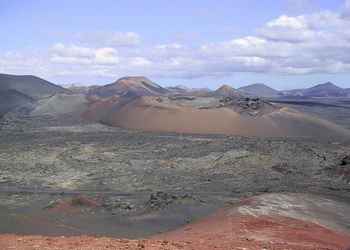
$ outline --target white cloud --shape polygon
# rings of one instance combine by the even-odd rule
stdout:
[[[67,46],[61,43],[58,43],[53,46],[51,50],[51,54],[50,58],[51,62],[55,63],[70,64],[86,64],[84,65],[93,64],[98,64],[96,65],[103,64],[118,64],[120,60],[118,56],[117,50],[113,48],[96,48],[98,49],[77,46],[75,45]]]
[[[329,73],[334,73],[349,72],[350,64],[350,33],[347,28],[350,27],[350,21],[343,18],[340,14],[326,11],[314,14],[292,17],[284,15],[274,20],[272,20],[259,30],[257,35],[235,39],[229,41],[212,44],[203,45],[201,49],[207,56],[208,60],[216,60],[227,61],[228,58],[245,58],[243,62],[235,59],[231,62],[240,64],[243,71],[246,65],[253,72],[261,72],[261,70],[268,72],[294,74]],[[238,66],[235,70],[240,70]]]
[[[49,72],[47,60],[46,60],[39,54],[35,53],[25,54],[13,51],[10,51],[0,55],[0,72],[4,73],[15,74],[25,74],[32,75],[32,74],[44,76],[48,76]]]
[[[118,76],[135,74],[153,76],[189,78],[208,76],[227,76],[239,72],[249,72],[289,74],[340,73],[345,72],[350,73],[350,25],[350,19],[344,18],[346,11],[350,11],[350,0],[348,0],[342,13],[326,11],[305,15],[291,16],[283,15],[268,22],[250,36],[238,37],[225,41],[213,43],[205,43],[196,47],[177,43],[141,45],[139,35],[133,32],[119,33],[97,33],[91,36],[93,43],[83,43],[83,39],[72,45],[68,45],[60,43],[53,45],[48,54],[37,57],[18,55],[14,53],[0,56],[0,70],[16,71],[25,70],[32,68],[34,72],[45,72],[49,74],[112,76]]]
[[[120,61],[118,57],[117,52],[115,49],[111,48],[102,48],[100,49],[96,49],[95,54],[95,63],[98,64],[116,64]]]
[[[298,29],[306,29],[307,27],[306,21],[304,17],[302,16],[295,17],[291,17],[284,15],[283,15],[278,18],[269,22],[268,22],[266,26],[270,28],[279,28]]]
[[[92,49],[84,47],[81,47],[73,45],[68,47],[61,43],[56,43],[52,48],[53,53],[54,53],[59,56],[66,57],[72,57],[89,58],[93,56],[94,56],[94,52]]]

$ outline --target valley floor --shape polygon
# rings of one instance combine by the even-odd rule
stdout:
[[[324,141],[308,138],[261,138],[215,135],[184,135],[165,133],[149,133],[119,129],[91,123],[69,123],[47,118],[34,117],[18,121],[16,126],[3,126],[0,137],[0,249],[216,249],[309,249],[343,249],[350,244],[350,210],[349,161],[350,143],[339,139]],[[251,197],[256,197],[257,203],[241,203]]]

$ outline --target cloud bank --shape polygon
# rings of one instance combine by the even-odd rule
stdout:
[[[234,38],[230,40],[213,43],[205,43],[196,47],[191,47],[185,44],[174,43],[164,44],[143,44],[140,35],[134,32],[121,32],[80,34],[78,39],[69,44],[59,43],[53,44],[46,52],[39,55],[31,55],[18,52],[8,52],[0,55],[0,71],[11,73],[18,73],[27,72],[30,68],[33,73],[46,76],[65,75],[88,75],[114,77],[133,74],[172,78],[193,78],[217,76],[229,76],[237,72],[271,73],[299,75],[321,73],[331,74],[340,73],[350,73],[350,0],[344,2],[344,8],[340,13],[325,11],[306,15],[292,16],[282,15],[268,22],[248,36]]]

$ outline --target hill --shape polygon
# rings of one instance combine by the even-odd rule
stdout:
[[[34,102],[34,99],[19,92],[15,90],[3,90],[5,91],[0,91],[0,118],[5,114],[14,108],[21,106],[24,106],[30,104]]]
[[[250,112],[243,112],[248,108],[238,101],[236,107],[235,104],[204,108],[198,108],[169,101],[164,98],[144,96],[136,98],[123,98],[117,97],[91,103],[89,109],[83,116],[87,119],[104,123],[113,126],[146,131],[187,133],[202,134],[224,134],[248,136],[313,136],[318,137],[345,136],[349,136],[349,131],[330,122],[316,118],[306,114],[287,108],[276,107],[269,105],[263,105],[261,115],[253,115],[259,112],[260,107],[252,104],[248,103],[253,110]]]
[[[53,95],[56,93],[64,93],[68,91],[60,86],[54,84],[50,82],[35,76],[27,75],[16,75],[0,74],[0,92],[10,90],[14,90],[36,100],[45,97]]]
[[[346,88],[348,89],[345,89],[345,91],[347,95],[347,97],[350,97],[350,88]]]
[[[269,97],[273,97],[278,96],[280,92],[264,84],[260,83],[255,83],[257,84],[254,84],[239,88],[238,90],[245,94],[252,96]]]
[[[86,95],[80,94],[58,94],[42,99],[37,102],[34,109],[31,111],[31,115],[37,116],[46,115],[56,116],[58,115],[71,114],[74,116],[78,117],[86,110],[88,101],[85,96]]]
[[[330,82],[328,82],[326,83],[317,85],[308,89],[304,90],[303,95],[307,97],[345,97],[346,95],[345,90],[341,88]]]
[[[341,88],[334,84],[330,82],[326,82],[326,83],[316,85],[312,87],[304,89],[300,89],[285,91],[283,91],[283,95],[286,96],[296,96],[308,98],[317,97],[347,97],[349,93],[350,92],[346,89]]]
[[[241,97],[242,95],[236,90],[230,86],[228,85],[223,85],[220,87],[212,93],[216,96],[229,97]]]
[[[164,88],[157,84],[151,81],[145,77],[124,77],[119,79],[115,82],[107,85],[95,88],[90,90],[88,94],[93,95],[104,98],[114,96],[114,95],[121,96],[125,95],[132,96],[145,96],[164,95],[170,92],[168,89]]]

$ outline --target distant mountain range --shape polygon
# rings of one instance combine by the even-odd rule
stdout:
[[[274,89],[263,83],[257,83],[249,85],[236,89],[231,86],[226,84],[213,91],[208,89],[195,89],[180,85],[167,87],[163,87],[145,77],[123,77],[112,83],[103,86],[81,87],[75,89],[71,88],[73,92],[88,93],[86,94],[105,98],[117,95],[118,96],[128,95],[131,96],[151,96],[182,95],[205,96],[252,96],[269,98],[288,97],[308,98],[319,97],[350,97],[350,88],[346,89],[341,88],[332,83],[328,82],[323,84],[316,85],[310,88],[281,91]]]
[[[27,75],[20,76],[4,74],[0,74],[0,116],[15,107],[34,102],[43,98],[59,93],[74,93],[85,94],[89,96],[95,96],[99,98],[106,98],[114,96],[127,96],[131,97],[146,96],[162,96],[177,95],[200,96],[204,97],[213,96],[234,96],[238,97],[245,96],[253,96],[269,98],[306,98],[329,97],[350,97],[350,88],[345,89],[341,88],[330,82],[314,86],[310,88],[281,91],[276,90],[262,83],[258,83],[235,89],[231,86],[227,85],[223,85],[215,91],[207,89],[194,89],[185,87],[180,85],[172,87],[163,87],[145,77],[140,76],[136,76],[123,77],[112,83],[102,86],[93,86],[73,87],[67,89],[35,76]]]

